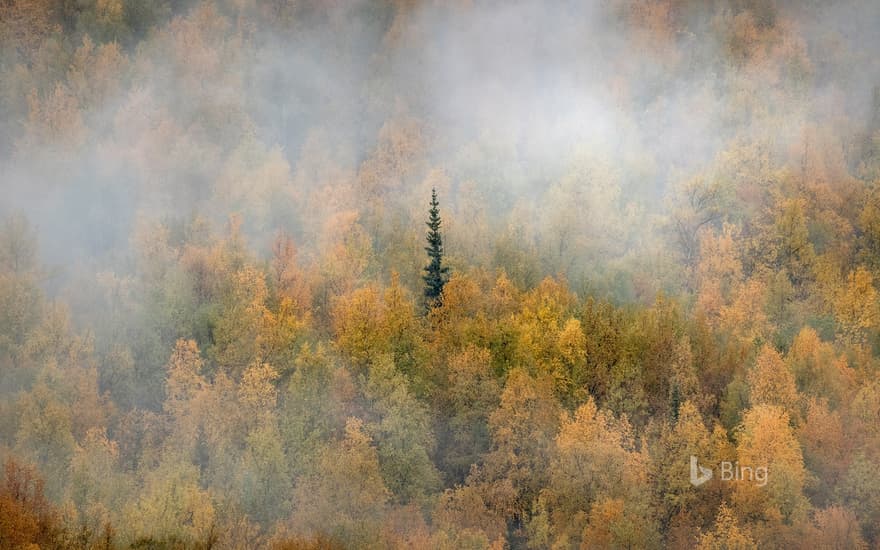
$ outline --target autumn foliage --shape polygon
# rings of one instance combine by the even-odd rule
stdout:
[[[279,550],[517,548],[880,548],[880,81],[875,28],[880,15],[876,2],[616,0],[605,2],[498,2],[214,0],[0,0],[0,462],[0,548],[273,548]],[[716,478],[696,488],[688,479],[691,455],[707,466],[724,462],[768,467],[767,484]]]

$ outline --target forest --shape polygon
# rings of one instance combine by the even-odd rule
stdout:
[[[691,549],[878,549],[880,539],[880,2],[864,0],[0,0],[0,549],[10,549]]]

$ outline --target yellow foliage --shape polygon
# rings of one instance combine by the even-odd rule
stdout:
[[[737,434],[737,458],[739,465],[755,468],[767,467],[767,486],[759,486],[755,480],[744,479],[735,483],[734,502],[740,513],[752,517],[768,519],[779,517],[787,523],[802,520],[806,514],[808,503],[803,491],[807,475],[800,446],[791,428],[788,414],[779,406],[761,404],[754,406],[745,413],[742,425]]]
[[[740,527],[731,509],[722,503],[716,518],[713,530],[702,535],[699,543],[698,550],[757,550],[758,547],[747,531]]]
[[[277,392],[274,383],[280,375],[273,367],[266,363],[254,363],[243,373],[238,392],[238,398],[247,419],[259,419],[273,412],[276,404]]]
[[[835,309],[839,321],[843,327],[843,336],[849,342],[856,344],[865,343],[868,331],[877,328],[880,317],[877,300],[877,292],[874,287],[871,273],[864,267],[860,267],[848,275],[844,287],[840,290]]]
[[[799,404],[800,398],[795,383],[795,379],[787,364],[783,361],[781,355],[769,345],[765,345],[759,353],[754,367],[748,371],[747,379],[749,386],[749,396],[752,406],[763,404],[780,406],[791,418],[796,419],[800,417]]]

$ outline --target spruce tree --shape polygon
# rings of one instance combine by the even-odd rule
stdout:
[[[448,279],[449,268],[443,265],[443,250],[442,237],[440,232],[441,220],[439,212],[439,205],[437,198],[436,189],[432,189],[432,193],[428,220],[426,224],[429,229],[427,236],[428,245],[425,249],[429,257],[429,264],[424,268],[425,274],[423,278],[425,285],[424,295],[428,307],[438,304],[441,298],[443,288]]]

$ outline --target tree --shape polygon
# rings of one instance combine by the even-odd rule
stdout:
[[[119,451],[116,441],[108,439],[105,428],[93,428],[88,432],[82,445],[77,447],[72,459],[69,471],[69,486],[68,495],[75,505],[78,512],[78,522],[81,527],[93,533],[99,533],[105,526],[119,524],[118,511],[122,510],[126,502],[131,498],[130,485],[127,478],[117,470]]]
[[[808,221],[805,211],[806,205],[804,199],[792,199],[782,203],[775,223],[776,237],[776,266],[787,268],[792,280],[796,287],[802,284],[811,277],[811,269],[815,261],[815,251],[809,238]]]
[[[656,529],[656,525],[646,513],[646,507],[633,506],[621,499],[604,497],[593,505],[588,516],[588,523],[581,535],[582,540],[580,548],[584,550],[611,548],[651,548],[660,546],[660,538]]]
[[[744,414],[742,425],[737,433],[737,458],[740,465],[755,467],[766,467],[768,474],[766,488],[747,480],[736,482],[734,497],[735,507],[740,513],[758,519],[780,521],[790,524],[804,518],[809,504],[802,491],[807,477],[800,445],[791,428],[788,414],[778,405],[758,404]]]
[[[30,392],[22,394],[16,405],[19,416],[18,429],[15,438],[15,450],[18,455],[34,462],[46,471],[66,471],[76,445],[72,432],[73,412],[68,404],[42,380]],[[48,480],[46,488],[49,496],[58,496],[63,480],[54,476]]]
[[[866,550],[868,546],[862,537],[861,530],[856,517],[852,511],[844,507],[836,505],[825,509],[817,511],[814,516],[814,522],[817,528],[816,538],[812,542],[818,548]]]
[[[143,487],[136,502],[131,502],[124,511],[123,521],[130,533],[141,540],[160,541],[180,540],[184,547],[193,547],[210,537],[215,521],[215,511],[210,493],[200,488],[198,467],[175,453],[167,453],[157,468],[145,474]],[[151,547],[148,543],[141,547]]]
[[[673,203],[673,213],[671,223],[685,265],[692,265],[698,256],[699,248],[699,235],[700,229],[717,221],[721,215],[720,206],[723,191],[717,182],[707,182],[698,177],[679,184],[674,192]]]
[[[266,325],[270,316],[266,304],[268,292],[263,273],[259,269],[248,265],[232,273],[223,290],[219,314],[214,322],[212,334],[213,345],[208,354],[216,361],[222,371],[236,379],[256,359],[261,358],[262,335],[260,329]]]
[[[17,463],[11,458],[5,462],[5,475],[0,483],[0,545],[4,548],[32,548],[60,546],[60,526],[59,515],[45,495],[43,481],[32,466]]]
[[[559,406],[553,395],[553,380],[548,376],[533,378],[523,368],[516,368],[509,372],[500,400],[499,407],[489,416],[488,425],[492,441],[490,451],[485,455],[481,467],[473,469],[467,483],[482,485],[488,504],[492,510],[504,516],[509,521],[518,522],[526,518],[532,502],[542,487],[546,486],[549,463],[554,451],[554,439],[559,423]]]
[[[166,443],[182,448],[191,449],[199,430],[203,412],[199,401],[209,384],[201,374],[203,363],[196,341],[179,339],[177,342],[167,365],[166,398],[163,407],[173,425],[174,438]]]
[[[491,509],[477,488],[470,486],[459,486],[454,489],[448,489],[439,497],[433,516],[434,524],[441,529],[453,530],[463,533],[471,532],[483,534],[487,540],[502,542],[507,529],[506,523],[500,515]]]
[[[443,266],[443,251],[442,236],[440,232],[441,220],[437,198],[436,189],[432,189],[432,194],[427,225],[429,229],[427,237],[428,245],[425,249],[429,257],[429,263],[424,269],[426,274],[422,276],[426,284],[424,293],[429,308],[440,301],[444,285],[448,280],[448,266]]]
[[[821,505],[831,500],[849,465],[849,458],[852,453],[852,442],[847,435],[842,418],[838,411],[830,410],[825,400],[810,399],[804,421],[797,434],[803,449],[804,463],[808,470],[816,479],[806,487],[812,504]]]
[[[769,345],[765,345],[759,353],[754,367],[747,374],[747,380],[749,387],[749,396],[750,402],[753,406],[763,404],[780,406],[794,421],[799,418],[799,405],[800,397],[797,391],[794,376],[778,352]]]
[[[383,482],[378,454],[360,419],[350,418],[346,423],[343,441],[328,443],[317,457],[315,468],[300,480],[294,492],[293,502],[296,503],[291,523],[296,531],[303,534],[327,534],[353,547],[381,547],[380,538],[381,521],[386,511],[391,494]]]
[[[311,289],[305,273],[298,263],[298,251],[292,238],[284,232],[278,232],[272,244],[272,257],[269,269],[269,273],[276,302],[280,304],[284,299],[288,299],[297,314],[307,315],[312,302]]]
[[[265,523],[275,521],[289,514],[289,496],[292,490],[292,484],[280,435],[276,422],[272,419],[251,430],[246,439],[247,446],[239,464],[237,484],[240,492],[240,501],[250,517]]]
[[[39,324],[44,305],[43,296],[38,284],[37,240],[34,232],[24,215],[14,215],[4,221],[0,229],[0,356],[19,353],[28,336]]]
[[[397,371],[390,355],[384,355],[372,364],[368,373],[365,394],[372,402],[371,411],[376,419],[365,425],[366,432],[374,439],[382,477],[386,486],[399,503],[406,503],[426,497],[439,487],[439,475],[430,459],[435,446],[435,439],[430,427],[430,421],[427,410],[409,391],[406,376]]]
[[[498,405],[501,392],[500,384],[492,372],[491,357],[489,350],[472,345],[449,357],[447,392],[445,397],[449,411],[448,416],[440,425],[444,439],[438,447],[441,456],[440,460],[447,474],[456,482],[464,479],[472,465],[478,462],[480,456],[488,450],[491,442],[488,424],[488,418]]]
[[[625,418],[617,419],[608,411],[599,409],[591,397],[572,414],[563,413],[549,466],[548,481],[538,497],[539,512],[531,523],[530,530],[535,532],[545,516],[549,535],[554,541],[553,547],[565,547],[578,538],[587,526],[583,521],[592,510],[602,515],[600,502],[618,498],[619,508],[614,515],[621,518],[635,513],[646,494],[643,490],[647,477],[647,454],[636,451],[631,427]],[[646,517],[628,519],[625,523],[645,525],[649,532],[652,521]],[[611,547],[645,547],[647,543],[617,544],[616,536],[608,535],[616,541]],[[625,539],[634,534],[615,533]],[[603,526],[609,523],[596,518]],[[540,509],[546,510],[546,514],[541,514]],[[591,542],[585,538],[584,544]]]
[[[288,382],[286,391],[281,396],[282,404],[279,411],[279,425],[284,448],[296,452],[288,452],[289,472],[294,475],[302,475],[316,462],[320,451],[334,433],[342,433],[346,418],[351,414],[351,403],[355,394],[355,387],[349,370],[338,366],[329,357],[323,345],[318,345],[315,350],[305,344],[301,349],[295,361],[295,369]]]
[[[663,525],[669,525],[673,520],[677,524],[682,524],[687,518],[689,523],[702,524],[707,517],[712,517],[717,503],[714,497],[718,494],[709,487],[703,487],[697,490],[689,483],[688,469],[690,456],[696,456],[708,462],[715,460],[710,432],[706,427],[696,406],[690,401],[685,400],[680,406],[678,416],[674,424],[663,426],[658,439],[650,448],[651,460],[651,469],[650,477],[656,496],[662,505],[659,511]]]
[[[867,269],[861,267],[848,274],[846,283],[839,293],[835,309],[838,320],[842,327],[843,337],[848,343],[859,344],[865,343],[867,339],[866,333],[876,327],[880,321],[880,311],[877,304],[877,292],[873,285],[872,275]]]
[[[382,330],[386,322],[386,308],[378,288],[371,285],[353,291],[334,300],[331,316],[331,325],[335,335],[335,341],[344,358],[348,360],[357,373],[366,369],[367,365],[379,355],[390,351],[388,334]]]
[[[699,550],[713,550],[734,549],[748,550],[757,548],[757,546],[747,531],[743,530],[739,525],[734,514],[726,505],[722,504],[719,510],[713,530],[701,536],[700,542],[698,546]]]

